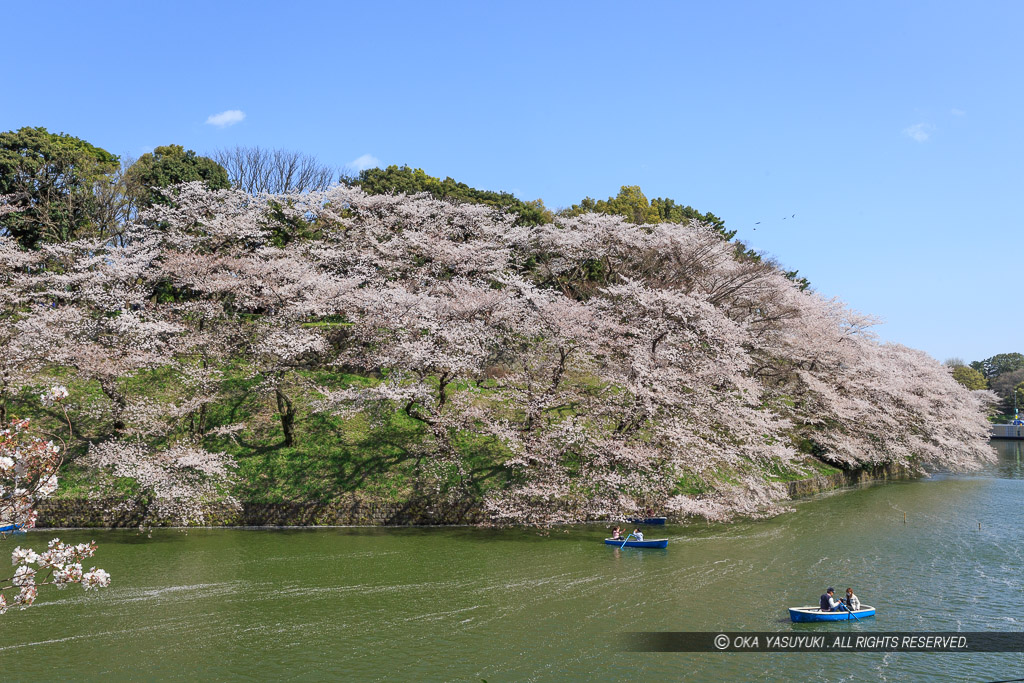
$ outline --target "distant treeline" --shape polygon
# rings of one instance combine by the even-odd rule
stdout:
[[[10,234],[25,248],[84,237],[116,235],[124,224],[134,218],[139,210],[164,201],[159,189],[186,182],[201,181],[211,189],[235,188],[251,194],[319,191],[338,183],[358,187],[368,194],[410,194],[427,193],[438,199],[484,205],[515,215],[517,225],[534,226],[552,222],[556,214],[563,217],[594,213],[621,216],[631,224],[682,223],[697,221],[713,227],[728,241],[736,236],[715,213],[701,211],[670,198],[647,199],[639,186],[622,186],[616,196],[601,200],[587,197],[568,208],[554,211],[545,206],[543,199],[525,201],[508,192],[477,189],[449,177],[442,179],[405,165],[366,169],[354,175],[318,161],[314,156],[285,150],[245,147],[219,150],[205,157],[176,144],[162,145],[136,159],[122,158],[77,137],[63,133],[54,134],[39,126],[0,133],[0,195],[19,212],[0,217],[0,234]],[[736,241],[736,257],[758,261],[762,256]],[[805,288],[810,284],[794,270],[784,274]]]
[[[953,369],[953,377],[964,386],[973,390],[981,390],[990,389],[998,395],[1001,401],[1000,407],[1003,413],[1008,414],[1013,413],[1015,408],[1024,409],[1024,354],[1013,352],[1000,354],[978,361],[973,361],[969,365],[959,358],[948,359],[945,364]]]

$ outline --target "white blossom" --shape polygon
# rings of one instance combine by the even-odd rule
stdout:
[[[37,563],[38,558],[36,552],[31,549],[16,547],[12,553],[12,565],[29,564]]]
[[[110,583],[110,575],[104,570],[93,567],[81,577],[81,581],[82,585],[85,590],[108,587]]]

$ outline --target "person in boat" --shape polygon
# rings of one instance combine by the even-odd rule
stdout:
[[[642,532],[640,532],[638,528],[634,528],[634,530],[631,534],[639,541],[644,541]]]
[[[853,611],[859,610],[861,605],[858,597],[853,593],[852,588],[848,587],[846,590],[846,595],[842,602],[843,602],[848,610]]]
[[[830,612],[837,611],[842,602],[834,598],[834,587],[828,587],[825,593],[820,597],[819,606],[821,612]]]
[[[619,526],[616,526],[612,531],[612,540],[617,540],[621,539],[621,530]]]

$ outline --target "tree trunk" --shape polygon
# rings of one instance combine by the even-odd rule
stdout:
[[[124,415],[127,405],[127,400],[119,390],[115,379],[109,378],[105,378],[100,380],[101,391],[110,399],[113,404],[113,428],[116,433],[122,433],[125,429]]]
[[[284,436],[284,445],[290,447],[294,445],[294,426],[295,410],[292,402],[288,396],[284,393],[280,387],[275,388],[277,404]]]

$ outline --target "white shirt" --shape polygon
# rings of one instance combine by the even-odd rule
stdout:
[[[848,597],[851,610],[856,610],[860,609],[860,603],[859,599],[856,595],[851,593]]]
[[[633,533],[637,540],[642,541],[643,541],[643,536],[642,532],[637,531],[637,532]]]

